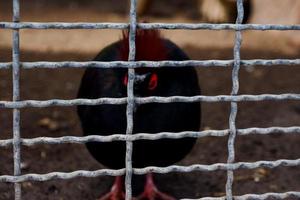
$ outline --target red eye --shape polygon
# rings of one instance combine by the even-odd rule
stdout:
[[[157,74],[152,74],[150,78],[149,84],[148,87],[149,90],[154,90],[157,86],[158,81],[158,77]]]
[[[128,83],[128,75],[126,73],[123,79],[123,83],[126,87]]]

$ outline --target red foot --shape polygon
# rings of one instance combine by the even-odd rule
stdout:
[[[146,183],[144,191],[137,199],[140,200],[176,200],[175,198],[159,191],[155,185],[153,181],[153,179],[152,174],[148,174],[147,177]]]
[[[98,200],[124,200],[125,198],[125,193],[123,191],[122,182],[123,182],[121,177],[116,177],[115,181],[112,187],[110,192],[99,198]]]

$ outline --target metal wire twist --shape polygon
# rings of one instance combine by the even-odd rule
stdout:
[[[13,71],[12,69],[13,89],[13,101],[16,102],[20,100],[20,44],[20,40],[19,29],[15,29],[14,31],[13,29],[13,36],[12,61],[12,65]],[[14,108],[13,111],[13,147],[14,169],[14,175],[17,176],[21,175],[21,147],[20,143],[21,139],[20,128],[20,111],[18,108]],[[17,24],[20,20],[20,9],[19,0],[13,0],[13,22]],[[15,200],[21,200],[21,185],[20,183],[16,183],[14,184],[15,194]]]
[[[127,97],[127,111],[126,109],[127,126],[126,135],[128,136],[132,135],[133,131],[133,114],[135,105],[134,88],[135,71],[133,68],[129,68],[128,71]],[[126,142],[126,159],[125,164],[126,168],[125,175],[125,199],[127,200],[131,200],[132,198],[132,172],[133,174],[132,164],[133,142],[128,140]],[[135,60],[136,52],[135,35],[136,37],[136,25],[137,21],[136,16],[136,0],[131,0],[130,3],[130,16],[129,39],[129,50],[128,61],[133,61]]]

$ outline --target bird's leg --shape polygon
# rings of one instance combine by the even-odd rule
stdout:
[[[111,191],[100,198],[97,200],[123,200],[125,199],[125,195],[123,191],[123,181],[121,176],[119,176],[115,178],[115,181],[111,189]]]
[[[147,174],[145,188],[144,186],[144,191],[138,198],[138,200],[145,200],[143,199],[152,200],[176,200],[175,198],[159,191],[154,183],[153,179],[153,175],[151,174]]]

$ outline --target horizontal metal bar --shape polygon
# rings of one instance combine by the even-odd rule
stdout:
[[[0,108],[22,108],[35,107],[40,108],[44,107],[57,106],[66,106],[87,105],[91,105],[112,104],[116,104],[114,105],[122,104],[126,104],[127,97],[124,98],[109,98],[89,99],[81,99],[63,100],[59,99],[45,100],[37,101],[39,100],[27,100],[15,102],[11,101],[0,101]]]
[[[167,29],[172,30],[176,29],[195,30],[263,30],[261,31],[270,30],[279,30],[283,31],[288,30],[300,30],[300,25],[290,25],[268,24],[232,24],[226,23],[222,24],[202,23],[138,23],[137,26],[140,29]],[[129,28],[129,23],[111,23],[107,22],[103,23],[95,23],[81,22],[77,23],[57,22],[43,22],[45,23],[37,22],[22,22],[18,23],[10,22],[0,22],[0,29],[125,29]]]
[[[83,170],[79,170],[71,172],[53,172],[45,174],[28,174],[19,176],[15,176],[5,175],[0,176],[0,182],[9,182],[13,183],[17,182],[34,181],[46,181],[58,179],[66,180],[75,178],[80,177],[85,177],[89,178],[103,176],[119,176],[124,175],[125,169],[114,170],[106,169],[102,169],[98,170],[92,171]]]
[[[299,197],[300,199],[300,192],[294,191],[288,191],[290,192],[280,193],[273,193],[255,194],[247,194],[239,196],[234,196],[234,199],[237,200],[254,200],[252,199],[259,200],[266,200],[271,198],[280,199],[285,199],[293,197]],[[226,199],[225,195],[224,197],[205,197],[197,199],[191,199],[185,198],[180,200],[226,200]]]
[[[136,174],[141,175],[149,173],[158,173],[163,174],[173,172],[182,172],[186,173],[195,171],[212,172],[210,171],[225,170],[250,169],[254,169],[262,167],[269,168],[275,168],[281,166],[289,167],[296,166],[300,166],[300,159],[290,160],[284,159],[280,159],[282,160],[270,161],[244,162],[239,162],[230,164],[222,163],[217,163],[210,165],[204,165],[198,164],[187,166],[182,166],[174,165],[166,167],[156,167],[134,168],[132,173]],[[124,175],[125,169],[112,170],[110,169],[100,169],[102,170],[90,171],[82,170],[70,172],[54,172],[46,174],[27,174],[18,176],[2,175],[0,177],[0,182],[10,182],[12,183],[30,181],[46,181],[56,179],[61,179],[66,180],[78,177],[86,177],[111,176],[119,176]]]
[[[300,59],[274,59],[270,60],[264,59],[254,59],[250,60],[241,60],[240,63],[241,66],[255,66],[253,65],[260,66],[273,66],[278,65],[276,66],[285,65],[300,65]]]
[[[81,22],[77,23],[57,22],[47,22],[43,23],[37,22],[22,22],[18,23],[8,22],[0,22],[0,29],[126,29],[130,26],[126,23],[95,23]]]
[[[188,97],[189,96],[179,96],[161,97],[157,96],[145,97],[136,97],[134,102],[138,104],[159,103],[167,103],[182,102],[186,103],[197,102],[233,102],[256,101],[272,101],[295,100],[300,100],[300,94],[294,94],[288,93],[286,94],[271,94],[249,95],[235,95],[237,96],[229,95],[205,96],[201,95]],[[9,109],[17,108],[21,108],[36,107],[38,108],[54,106],[65,106],[88,105],[116,104],[126,104],[128,98],[124,97],[125,98],[110,98],[88,99],[79,99],[63,100],[59,99],[45,100],[37,101],[39,100],[25,100],[16,102],[12,101],[0,101],[0,108],[11,108]]]
[[[33,146],[39,144],[57,144],[72,143],[76,143],[80,144],[88,142],[101,142],[124,141],[147,140],[157,140],[165,138],[174,139],[178,139],[186,137],[190,137],[199,138],[211,136],[218,137],[227,136],[230,130],[226,129],[224,130],[208,130],[196,132],[195,131],[173,132],[162,132],[154,134],[144,133],[139,133],[131,135],[119,134],[110,135],[102,136],[98,135],[80,136],[66,136],[54,138],[52,137],[40,137],[27,139],[23,138],[20,141],[22,145],[27,146]],[[291,134],[300,134],[300,126],[295,126],[293,127],[278,127],[258,128],[254,128],[238,129],[237,131],[238,135],[245,136],[243,135],[258,134],[265,135],[278,133]],[[5,140],[0,140],[0,147],[7,147],[12,145],[13,139],[7,139]]]
[[[173,67],[188,67],[186,66],[193,67],[230,67],[234,64],[234,60],[187,60],[185,61],[130,61],[132,62],[126,61],[122,61],[104,62],[96,61],[78,62],[74,61],[54,62],[48,62],[44,61],[36,62],[22,62],[21,65],[23,69],[44,68],[50,69],[65,68],[85,68],[89,67],[96,68],[124,68],[153,67],[162,67],[166,66]],[[300,59],[254,59],[250,60],[241,60],[241,66],[251,66],[258,65],[265,66],[288,65],[296,65],[300,66]],[[12,67],[12,62],[2,62],[0,65],[0,69],[8,69]]]
[[[279,199],[284,199],[292,197],[299,197],[300,199],[300,192],[292,191],[291,192],[281,193],[274,193],[256,194],[248,194],[240,196],[235,198],[237,200],[247,200],[251,199],[264,200],[272,198]]]
[[[166,167],[147,167],[139,169],[134,169],[134,173],[140,175],[146,174],[149,173],[155,173],[164,174],[172,172],[179,172],[186,173],[195,171],[199,171],[208,172],[220,170],[228,170],[249,169],[254,169],[263,167],[268,168],[275,168],[281,166],[287,167],[300,166],[300,159],[290,160],[284,159],[280,159],[282,160],[271,161],[267,161],[245,162],[240,162],[229,164],[221,163],[217,163],[209,165],[204,165],[198,164],[187,166],[180,166],[174,165]],[[1,177],[0,180],[1,182]]]
[[[270,30],[300,30],[300,25],[289,25],[267,24],[235,24],[225,23],[221,24],[203,23],[139,23],[138,22],[137,27],[141,29],[177,29],[198,30],[238,30],[236,31],[243,30],[263,30],[261,31]]]

